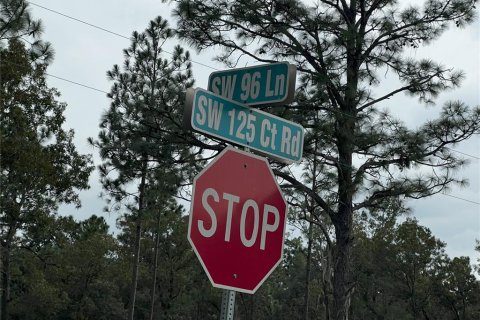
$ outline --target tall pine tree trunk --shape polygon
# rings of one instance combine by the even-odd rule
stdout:
[[[353,160],[357,105],[357,101],[359,69],[359,52],[357,46],[356,32],[353,27],[356,22],[356,8],[354,3],[347,14],[347,18],[350,22],[349,31],[346,36],[347,52],[347,61],[345,97],[340,106],[342,112],[337,115],[336,132],[338,155],[338,162],[337,166],[338,178],[338,212],[331,217],[335,229],[336,241],[333,260],[334,265],[333,288],[333,308],[335,320],[348,320],[351,293],[353,288],[351,272],[351,254],[353,243],[352,231],[353,217],[353,196],[355,192],[355,186],[353,178]]]
[[[158,255],[159,244],[160,232],[160,211],[157,217],[157,222],[156,235],[154,253],[153,277],[152,283],[151,294],[150,318],[150,320],[154,320],[154,310],[156,289],[157,277]]]
[[[310,282],[311,274],[311,262],[313,239],[313,225],[312,221],[314,213],[315,207],[312,200],[312,204],[308,205],[309,209],[309,219],[307,219],[309,224],[308,231],[308,240],[307,249],[305,282],[304,305],[304,319],[307,320],[309,319]],[[314,158],[313,163],[312,186],[312,190],[316,191],[317,160],[318,159]],[[317,150],[318,144],[318,139],[315,139],[315,150]],[[307,199],[307,205],[308,203],[308,197]]]
[[[138,215],[136,221],[134,252],[132,274],[131,280],[130,295],[130,300],[128,314],[128,320],[134,320],[134,313],[136,297],[137,286],[138,280],[138,275],[140,260],[140,252],[142,220],[143,213],[144,207],[145,189],[147,168],[147,159],[143,156],[143,162],[142,166],[141,179],[139,190]]]
[[[128,320],[134,320],[134,313],[136,298],[136,294],[138,279],[138,274],[140,258],[141,231],[141,222],[140,218],[137,218],[135,233],[134,255],[133,260],[133,265],[131,279],[130,296],[130,300],[128,312]]]
[[[323,277],[322,282],[323,293],[324,293],[323,303],[325,307],[325,320],[330,320],[330,304],[328,292],[329,292],[329,280],[326,279],[326,277]],[[328,267],[330,268],[330,263],[328,263]],[[329,255],[329,253],[326,254]],[[329,257],[326,258],[329,259]],[[326,273],[329,274],[329,272]]]
[[[339,151],[338,186],[338,212],[331,217],[335,230],[336,241],[334,249],[333,266],[334,273],[333,280],[334,303],[333,308],[334,313],[333,318],[336,320],[347,320],[350,301],[350,294],[352,289],[351,272],[351,253],[353,242],[352,232],[353,214],[353,195],[355,191],[352,174],[353,174],[352,162],[353,148],[353,140],[355,124],[355,114],[351,103],[349,108],[345,108],[344,115],[340,116],[338,127],[338,141],[337,146]]]
[[[313,234],[313,223],[309,220],[308,237],[307,253],[306,262],[306,269],[305,282],[304,305],[304,319],[307,320],[309,319],[309,308],[310,292],[310,288],[311,266],[312,246],[313,238],[312,240]]]
[[[336,228],[336,244],[334,254],[334,271],[333,282],[334,314],[333,316],[335,320],[348,320],[348,311],[350,303],[350,295],[352,283],[351,282],[351,249],[352,245],[350,228],[345,225],[342,227]]]
[[[338,320],[348,320],[348,310],[350,302],[351,272],[352,227],[352,193],[350,189],[352,187],[351,180],[351,153],[350,158],[343,162],[340,162],[340,166],[346,167],[343,173],[339,175],[340,179],[339,190],[339,209],[337,214],[333,223],[335,228],[336,242],[334,249],[333,266],[334,273],[333,278],[333,296],[334,300],[333,306],[334,312],[333,319]]]

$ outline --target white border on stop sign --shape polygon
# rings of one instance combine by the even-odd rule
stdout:
[[[278,266],[283,259],[286,226],[287,222],[288,208],[288,204],[271,168],[267,159],[249,152],[244,151],[231,146],[227,146],[211,161],[207,165],[207,166],[198,173],[193,180],[192,191],[192,198],[190,204],[189,220],[187,238],[190,244],[209,279],[213,287],[245,293],[254,294]],[[269,271],[253,290],[249,290],[225,285],[217,284],[214,282],[192,240],[190,236],[191,232],[192,220],[193,206],[195,194],[195,187],[197,179],[212,166],[225,153],[229,151],[229,150],[240,153],[247,156],[252,157],[265,162],[275,184],[280,193],[281,197],[285,204],[285,215],[282,236],[281,257],[272,267]]]

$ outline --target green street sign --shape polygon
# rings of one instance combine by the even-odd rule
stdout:
[[[218,95],[250,106],[267,104],[272,105],[282,105],[287,104],[293,100],[295,87],[296,75],[296,66],[290,64],[286,62],[274,63],[249,67],[214,72],[210,75],[208,83],[208,90]]]
[[[287,163],[298,162],[302,159],[304,135],[304,128],[300,125],[282,118],[217,95],[209,91],[199,88],[187,90],[187,95],[185,104],[184,125],[200,133],[249,148],[253,151]]]

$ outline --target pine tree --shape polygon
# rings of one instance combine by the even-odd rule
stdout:
[[[427,122],[416,130],[411,129],[387,112],[381,110],[387,100],[403,92],[418,98],[421,104],[433,102],[440,92],[458,87],[462,78],[462,72],[453,71],[431,60],[414,59],[406,56],[406,49],[432,43],[451,26],[462,27],[474,21],[476,0],[425,1],[422,8],[417,4],[404,7],[394,0],[320,0],[311,5],[299,0],[260,1],[246,0],[237,1],[217,0],[178,0],[174,13],[178,20],[177,29],[178,35],[199,50],[219,46],[224,51],[216,58],[232,67],[240,56],[245,56],[259,62],[273,62],[284,60],[296,64],[300,80],[296,102],[284,109],[283,116],[300,123],[307,129],[304,150],[305,158],[315,157],[327,169],[315,179],[333,181],[335,188],[319,192],[312,189],[312,184],[297,178],[286,170],[276,169],[275,173],[294,187],[309,195],[333,224],[335,231],[332,320],[347,319],[351,295],[355,286],[351,268],[354,212],[364,209],[381,208],[393,198],[424,198],[443,191],[450,184],[464,182],[452,173],[465,162],[447,147],[462,141],[479,132],[480,122],[480,110],[456,101],[447,103],[437,119]],[[380,84],[379,71],[395,75],[401,83],[399,87],[385,94],[376,92],[371,88]]]
[[[136,226],[129,308],[129,319],[133,319],[135,304],[141,244],[141,237],[144,222],[151,207],[161,199],[167,199],[175,194],[185,177],[190,171],[190,167],[195,168],[194,157],[191,153],[191,143],[186,143],[182,133],[181,122],[185,92],[193,83],[189,53],[179,46],[174,47],[171,59],[164,58],[165,53],[162,46],[173,37],[173,31],[169,28],[166,20],[158,17],[152,21],[143,33],[133,32],[131,46],[124,51],[125,61],[122,68],[116,65],[107,74],[110,80],[114,82],[109,96],[112,100],[110,109],[104,114],[100,124],[101,130],[97,141],[90,141],[99,148],[103,163],[100,167],[102,184],[115,210],[122,210],[125,204],[127,209],[133,215]]]

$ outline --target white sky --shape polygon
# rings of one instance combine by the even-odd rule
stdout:
[[[159,0],[110,0],[94,1],[34,0],[31,5],[33,17],[42,19],[45,30],[42,38],[52,43],[55,53],[55,59],[47,71],[51,75],[74,81],[104,91],[109,91],[111,85],[106,78],[106,71],[111,69],[114,64],[123,64],[122,50],[130,45],[129,40],[78,22],[34,5],[36,4],[128,37],[135,30],[142,32],[151,20],[159,15],[169,20],[172,27],[176,24],[170,17],[171,8]],[[480,239],[480,138],[479,134],[469,141],[455,146],[454,149],[469,155],[470,165],[458,171],[459,176],[469,179],[470,185],[465,189],[452,188],[450,195],[437,195],[427,199],[412,201],[413,215],[417,217],[421,224],[430,228],[435,236],[447,243],[447,253],[452,256],[469,255],[473,263],[475,238]],[[410,127],[415,128],[428,119],[433,119],[440,109],[443,100],[461,100],[470,105],[480,105],[479,75],[480,71],[480,30],[478,22],[466,29],[454,29],[448,32],[439,40],[428,47],[410,51],[414,57],[428,57],[465,72],[466,77],[461,88],[441,95],[437,106],[428,108],[418,105],[417,101],[402,95],[389,100],[389,105]],[[87,137],[97,137],[100,116],[108,107],[110,102],[103,93],[51,77],[48,80],[49,85],[58,88],[62,95],[60,99],[68,104],[66,112],[66,128],[74,128],[76,135],[75,140],[78,150],[83,153],[96,153],[87,143]],[[110,224],[114,225],[116,216],[103,214],[102,209],[106,203],[98,197],[101,190],[97,173],[93,173],[90,180],[92,188],[81,193],[83,207],[77,210],[69,206],[62,207],[61,214],[71,214],[77,219],[84,219],[93,214],[103,215]],[[196,85],[206,89],[208,76],[214,70],[194,63],[193,68]],[[190,50],[194,60],[218,69],[225,68],[213,61],[214,50],[198,55],[194,50]],[[167,43],[165,50],[170,51],[176,43]],[[388,80],[381,84],[385,88],[393,85]],[[95,154],[95,165],[101,163]],[[474,203],[459,199],[453,197],[470,200]]]

